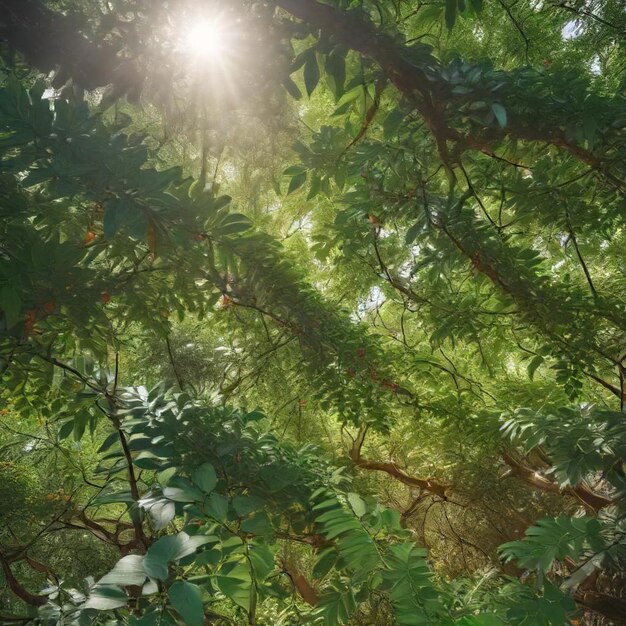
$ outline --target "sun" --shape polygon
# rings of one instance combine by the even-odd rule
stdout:
[[[178,24],[175,49],[180,56],[180,62],[192,80],[201,81],[201,92],[208,96],[209,91],[213,103],[227,94],[233,94],[240,76],[238,70],[245,55],[247,37],[246,37],[240,20],[234,19],[228,11],[223,10],[213,14],[207,13],[194,16],[188,15]]]
[[[194,56],[209,60],[217,60],[228,51],[228,44],[229,38],[228,33],[225,27],[218,19],[209,20],[203,19],[189,26],[184,34],[182,43],[186,51]]]

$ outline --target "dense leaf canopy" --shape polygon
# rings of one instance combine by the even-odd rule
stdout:
[[[0,0],[0,614],[0,623],[167,625],[549,626],[626,623],[626,475],[626,98],[626,14],[619,0],[262,0],[167,0]]]

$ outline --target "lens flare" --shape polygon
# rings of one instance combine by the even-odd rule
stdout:
[[[184,48],[190,53],[198,57],[209,60],[218,60],[228,49],[228,34],[225,29],[223,24],[220,24],[218,20],[202,20],[189,27],[183,39]]]

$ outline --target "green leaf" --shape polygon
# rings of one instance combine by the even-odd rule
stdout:
[[[486,613],[481,615],[463,617],[458,623],[458,626],[506,626],[502,619],[495,615]]]
[[[538,521],[535,525],[528,528],[522,540],[505,543],[499,549],[503,557],[507,560],[515,559],[521,567],[537,568],[544,573],[548,572],[554,560],[569,557],[575,560],[580,558],[586,546],[593,546],[594,551],[598,552],[602,550],[603,543],[599,533],[600,525],[595,518],[587,517],[571,518],[565,515],[554,518],[545,518]]]
[[[168,590],[169,601],[183,619],[186,626],[202,626],[204,623],[204,611],[201,590],[197,585],[184,581],[177,581]]]
[[[272,532],[273,529],[269,518],[265,512],[261,512],[243,521],[240,528],[244,532],[256,535],[266,535]]]
[[[235,213],[227,216],[219,226],[219,232],[222,234],[233,234],[246,231],[251,228],[252,224],[249,218],[242,214]]]
[[[144,569],[143,562],[144,557],[141,555],[127,555],[118,561],[112,570],[98,581],[98,585],[109,584],[124,586],[128,586],[133,585],[138,586],[143,585],[147,577]]]
[[[321,189],[321,180],[319,176],[315,175],[312,179],[309,192],[307,196],[307,200],[310,200],[316,196],[317,196]]]
[[[162,468],[169,463],[154,453],[148,450],[144,450],[133,459],[133,464],[140,469],[155,470],[163,469]]]
[[[116,586],[102,586],[96,585],[91,591],[89,596],[83,608],[90,609],[94,609],[103,611],[110,610],[122,607],[126,605],[128,601],[128,597],[125,591]]]
[[[221,494],[212,492],[203,507],[207,514],[214,519],[218,521],[225,521],[227,517],[228,507],[228,499]]]
[[[249,608],[251,585],[249,575],[246,577],[241,568],[236,571],[242,576],[242,578],[231,576],[216,576],[216,583],[220,591],[228,598],[247,611]]]
[[[233,498],[233,506],[236,512],[239,517],[244,517],[254,512],[258,512],[262,510],[266,501],[258,496],[250,495],[239,495]]]
[[[307,171],[305,170],[307,169],[300,165],[293,165],[288,167],[283,171],[283,175],[292,177]]]
[[[328,76],[332,78],[332,88],[336,98],[340,98],[343,94],[346,76],[345,56],[343,52],[340,48],[334,48],[327,56],[325,66],[325,71]]]
[[[319,82],[320,76],[319,68],[315,51],[311,49],[304,66],[304,82],[308,96],[310,97]]]
[[[258,581],[262,581],[266,579],[269,574],[273,571],[275,567],[274,554],[266,544],[256,541],[249,545],[248,555],[252,564],[255,574],[255,579]]]
[[[121,503],[134,504],[135,501],[131,493],[127,491],[122,492],[115,492],[104,494],[95,498],[91,504],[98,505],[117,503]]]
[[[198,486],[207,494],[211,493],[217,484],[217,476],[214,467],[209,463],[204,463],[204,464],[192,471],[192,481]]]
[[[7,328],[10,328],[16,324],[19,318],[22,303],[20,295],[14,287],[8,285],[1,288],[0,291],[0,309],[4,314],[6,324]]]
[[[491,108],[501,128],[506,127],[507,123],[507,115],[506,110],[503,105],[498,103],[494,103]]]
[[[163,488],[163,493],[166,498],[178,502],[201,502],[205,497],[203,492],[185,478],[178,476],[174,476],[169,482],[167,487]]]
[[[162,618],[162,614],[161,610],[155,608],[148,611],[140,618],[133,616],[129,616],[129,626],[162,626],[163,622],[161,618]]]
[[[150,546],[144,558],[144,569],[147,575],[153,578],[164,580],[168,577],[168,566],[170,562],[178,560],[196,551],[197,548],[208,543],[212,543],[216,540],[214,536],[198,535],[191,537],[186,532],[181,532],[176,535],[172,535],[163,537]]]
[[[296,100],[302,99],[302,94],[297,86],[293,80],[289,77],[285,77],[283,80],[283,84],[288,93]]]
[[[59,440],[63,440],[69,437],[73,433],[74,429],[74,419],[72,418],[63,423],[63,424],[59,430],[58,434]]]
[[[268,488],[273,492],[279,491],[294,483],[298,478],[300,474],[299,470],[296,466],[289,472],[285,472],[282,468],[274,466],[268,466],[262,468],[259,473],[259,477]]]
[[[384,138],[388,140],[395,136],[396,133],[400,127],[405,117],[405,114],[403,110],[399,108],[394,108],[386,117],[383,123],[383,130]]]
[[[148,512],[156,530],[160,530],[166,527],[175,517],[175,502],[160,496],[148,496],[138,501],[138,504]]]
[[[320,599],[319,608],[315,611],[323,616],[323,622],[324,626],[337,626],[348,621],[348,620],[356,608],[356,604],[352,589],[349,585],[347,588],[328,588]]]
[[[423,225],[419,222],[414,223],[407,231],[405,237],[405,241],[408,246],[413,243],[420,231]]]
[[[306,181],[307,177],[307,173],[306,171],[292,177],[291,181],[290,181],[287,193],[288,195],[291,194],[303,186]]]
[[[382,589],[386,589],[392,604],[398,625],[410,626],[418,624],[442,623],[434,617],[438,614],[442,617],[446,611],[442,603],[438,599],[439,595],[432,582],[430,569],[426,560],[426,552],[408,541],[401,544],[391,545],[384,557],[385,568],[382,573],[383,581]],[[426,611],[425,599],[428,599],[428,610]]]
[[[319,580],[325,577],[337,561],[337,550],[333,547],[331,548],[327,548],[320,553],[313,567],[312,573],[315,580]]]
[[[540,355],[536,355],[530,362],[527,368],[527,372],[530,380],[533,380],[536,371],[540,365],[544,362],[544,358]]]
[[[114,237],[116,233],[118,228],[117,211],[117,205],[112,203],[108,203],[106,207],[103,219],[103,225],[104,235],[106,239],[110,239]]]
[[[157,608],[149,609],[140,619],[134,616],[129,616],[129,626],[164,626],[171,623],[163,619],[163,612]]]
[[[457,6],[457,0],[446,0],[445,9],[445,20],[447,27],[449,31],[453,28],[456,20]]]
[[[356,516],[360,518],[364,516],[367,511],[367,506],[363,499],[359,495],[355,493],[348,493],[347,497],[350,504]]]

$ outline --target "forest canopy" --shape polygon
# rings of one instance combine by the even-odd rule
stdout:
[[[0,624],[170,626],[339,626],[545,626],[626,624],[626,11],[619,0],[0,0]]]

